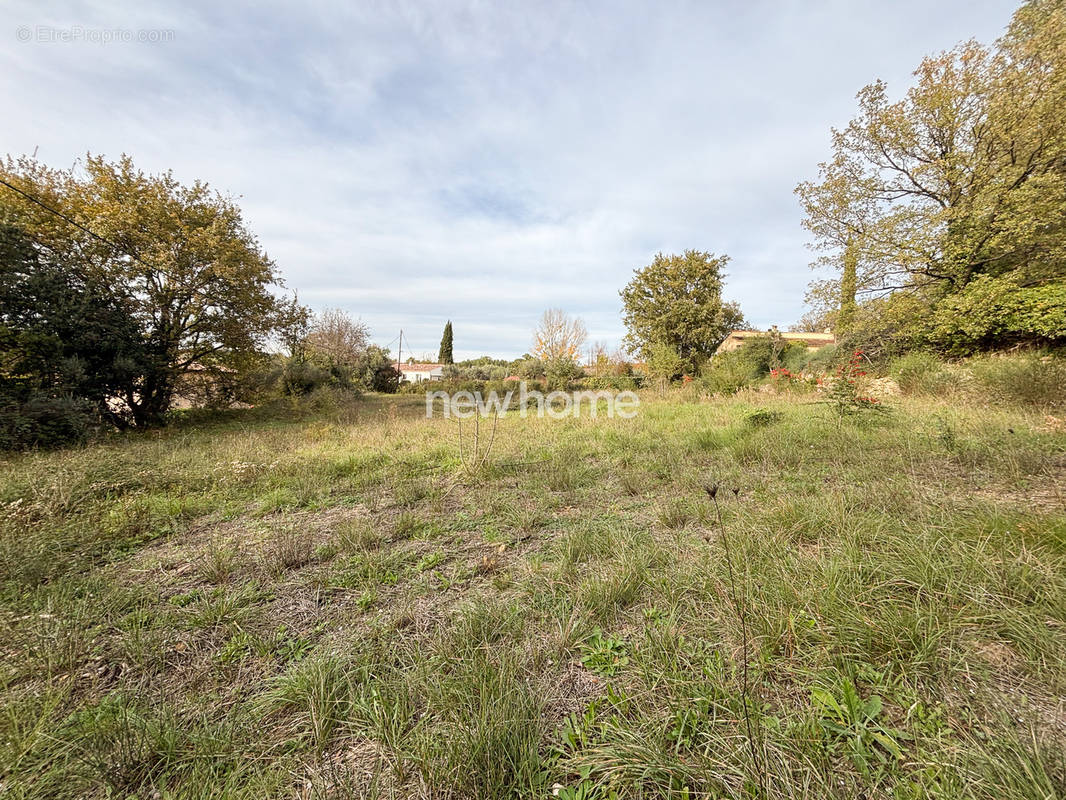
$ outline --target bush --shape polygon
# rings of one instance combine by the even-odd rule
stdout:
[[[973,279],[962,291],[949,295],[939,302],[929,323],[928,339],[946,351],[960,354],[1015,344],[1054,345],[1066,342],[1066,282],[1061,281],[1037,286],[1021,286],[1008,276],[998,277],[982,275]]]
[[[625,376],[600,375],[587,377],[579,381],[578,385],[581,389],[595,391],[622,391],[638,389],[640,384],[634,376]]]
[[[756,379],[758,375],[756,367],[745,355],[741,350],[719,354],[712,359],[705,368],[699,381],[699,385],[701,389],[712,394],[733,394]]]
[[[330,372],[309,362],[290,359],[284,367],[280,376],[282,393],[291,396],[301,396],[310,394],[316,389],[332,384],[332,377]]]
[[[970,359],[969,366],[978,384],[996,399],[1021,402],[1037,406],[1066,406],[1066,358],[1035,353],[1020,355],[992,355]]]
[[[791,355],[786,366],[793,371],[817,373],[825,373],[834,371],[843,359],[842,352],[847,353],[852,351],[841,351],[838,345],[834,344],[822,347],[811,353],[805,351],[800,354],[799,365],[793,364]]]
[[[945,382],[943,370],[944,366],[935,356],[928,352],[916,351],[898,358],[890,364],[889,371],[905,394],[916,394],[935,393],[943,390]]]
[[[21,402],[11,397],[0,401],[0,449],[9,450],[33,448],[55,448],[84,442],[99,422],[91,403],[85,400],[71,397],[52,397],[36,394]]]

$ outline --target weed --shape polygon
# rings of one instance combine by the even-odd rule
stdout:
[[[684,498],[676,498],[667,501],[658,507],[658,518],[661,524],[668,529],[679,530],[698,518],[698,514],[692,502]]]
[[[581,663],[588,669],[597,674],[605,676],[614,676],[629,663],[628,649],[624,641],[620,637],[605,634],[597,627],[581,645]]]
[[[763,408],[759,408],[749,413],[745,418],[745,423],[748,427],[755,428],[764,428],[778,422],[783,418],[783,414],[779,411],[775,411]]]
[[[217,584],[226,583],[233,575],[237,568],[238,552],[234,545],[216,539],[211,542],[209,546],[199,553],[197,559],[197,573],[206,581]]]
[[[445,555],[442,551],[438,550],[425,555],[417,562],[416,569],[421,572],[424,572],[435,567],[444,561]]]
[[[295,716],[294,724],[298,733],[308,738],[316,751],[321,752],[336,728],[346,716],[346,711],[350,704],[350,687],[344,667],[336,657],[324,656],[296,664],[277,678],[259,701],[261,707],[267,714],[290,710]]]
[[[304,566],[312,561],[314,553],[314,541],[307,530],[290,529],[281,531],[269,538],[262,549],[262,567],[267,574],[273,577],[279,577],[287,572]]]
[[[550,797],[620,798],[963,797],[1031,800],[1064,795],[1066,743],[1054,712],[1066,680],[1066,632],[1056,622],[1066,607],[1066,526],[1058,480],[1066,439],[1043,409],[972,381],[952,383],[952,402],[906,393],[878,425],[833,425],[792,393],[692,401],[692,387],[643,404],[638,419],[501,420],[489,463],[472,475],[426,477],[456,458],[454,420],[426,420],[418,397],[366,395],[345,413],[254,409],[57,453],[29,452],[0,460],[0,783],[5,797],[171,797]],[[213,469],[236,462],[271,465],[217,481]],[[746,421],[756,402],[782,418],[756,428]],[[694,491],[709,468],[719,476],[716,496]],[[505,441],[510,461],[529,468],[503,470],[494,460]],[[948,377],[975,369],[965,362],[939,366]],[[744,480],[744,502],[733,502],[728,488]]]
[[[818,716],[817,720],[830,747],[841,746],[853,764],[864,774],[870,774],[872,763],[885,764],[889,758],[898,759],[903,755],[899,740],[907,737],[903,732],[886,727],[879,720],[884,709],[880,696],[874,695],[864,700],[850,680],[843,679],[839,696],[825,688],[814,688],[811,693],[812,703]]]
[[[423,529],[424,525],[424,521],[416,514],[412,512],[402,512],[396,519],[393,526],[394,536],[397,539],[408,539],[413,537]]]
[[[352,520],[348,520],[340,524],[335,533],[337,544],[341,551],[352,554],[375,548],[381,543],[381,537],[370,519],[361,517]]]

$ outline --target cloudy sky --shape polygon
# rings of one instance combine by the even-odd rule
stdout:
[[[0,43],[0,153],[33,153],[50,165],[68,167],[86,152],[130,155],[147,171],[172,168],[183,181],[200,178],[241,199],[248,222],[301,300],[314,308],[340,307],[368,322],[378,343],[392,345],[401,327],[415,355],[435,353],[446,318],[455,321],[456,356],[515,356],[529,349],[532,329],[544,308],[558,307],[585,318],[592,338],[614,346],[623,334],[617,290],[656,253],[696,248],[731,256],[726,292],[757,326],[787,325],[801,316],[810,257],[793,188],[827,156],[830,126],[847,123],[858,88],[880,76],[901,94],[920,58],[971,36],[988,43],[1001,33],[1017,3],[1003,0],[719,0],[715,2],[375,2],[274,3],[198,2],[50,2],[5,0]]]

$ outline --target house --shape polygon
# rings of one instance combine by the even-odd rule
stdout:
[[[748,339],[777,335],[785,342],[794,342],[804,344],[808,352],[813,352],[823,347],[837,343],[835,335],[828,328],[823,332],[816,332],[778,331],[775,325],[769,331],[747,330],[739,330],[731,331],[726,338],[716,350],[715,355],[738,350]]]
[[[445,365],[437,363],[404,363],[399,365],[403,382],[416,383],[431,380],[440,380],[443,375],[443,368]]]

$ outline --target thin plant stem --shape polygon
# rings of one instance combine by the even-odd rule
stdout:
[[[741,681],[742,707],[746,736],[753,767],[758,779],[763,798],[767,796],[766,777],[756,743],[755,728],[749,706],[751,691],[749,668],[750,654],[749,634],[746,602],[742,602],[738,588],[733,563],[732,544],[721,513],[720,505],[717,499],[718,485],[705,488],[715,508],[717,524],[721,535],[727,570],[731,601],[740,623],[742,646]]]

